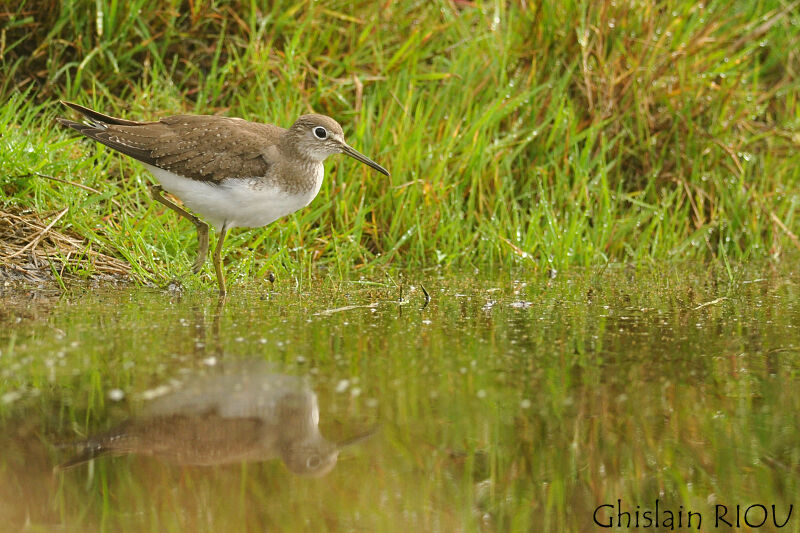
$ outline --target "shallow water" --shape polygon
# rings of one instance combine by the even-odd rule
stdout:
[[[235,288],[223,307],[210,292],[185,294],[127,287],[78,288],[64,294],[42,290],[1,289],[0,332],[0,523],[37,530],[178,531],[306,530],[335,531],[605,531],[599,524],[627,528],[625,511],[643,527],[677,528],[735,525],[737,504],[741,527],[762,521],[761,503],[770,514],[764,528],[782,523],[800,493],[800,386],[800,285],[790,267],[736,268],[729,273],[696,265],[641,270],[621,268],[558,274],[555,278],[521,273],[455,276],[426,275],[404,284],[388,279],[296,284],[278,281],[274,287]],[[800,531],[800,510],[794,509],[783,531]],[[426,307],[420,280],[432,297]]]

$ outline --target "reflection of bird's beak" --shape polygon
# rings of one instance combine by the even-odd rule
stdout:
[[[342,146],[342,152],[351,157],[371,167],[381,173],[387,176],[390,176],[390,172],[378,164],[348,145],[344,144]]]
[[[336,444],[337,449],[340,451],[345,448],[365,441],[371,437],[378,432],[379,426],[377,426],[362,434],[350,438]]]

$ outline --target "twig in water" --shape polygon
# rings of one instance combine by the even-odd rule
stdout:
[[[379,304],[379,302],[374,302],[367,305],[350,305],[337,308],[330,309],[324,310],[314,314],[314,316],[327,316],[331,315],[335,313],[346,311],[354,309],[365,308],[376,308]]]
[[[698,310],[700,309],[708,306],[717,304],[721,302],[730,299],[727,297],[721,297],[701,304],[691,310]]]
[[[431,298],[428,292],[425,288],[424,285],[420,284],[421,289],[423,292],[425,298],[425,302],[423,306],[419,309],[421,310],[426,308],[430,302]]]

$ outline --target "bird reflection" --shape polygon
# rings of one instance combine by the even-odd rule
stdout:
[[[142,418],[130,420],[116,428],[78,443],[79,454],[55,468],[61,470],[79,465],[100,456],[129,454],[150,455],[166,461],[184,465],[213,465],[281,459],[290,471],[296,474],[317,477],[327,474],[335,467],[340,450],[346,446],[359,442],[370,436],[371,432],[337,444],[326,440],[318,430],[319,416],[317,397],[303,378],[270,372],[266,365],[246,365],[233,371],[194,377],[175,389],[153,400]]]

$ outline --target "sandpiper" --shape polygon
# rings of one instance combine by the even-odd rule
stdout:
[[[209,246],[209,222],[220,231],[213,258],[220,294],[226,295],[226,286],[221,263],[221,250],[228,230],[234,227],[261,227],[308,205],[319,192],[324,172],[323,161],[330,155],[342,152],[389,177],[389,171],[346,144],[342,128],[332,117],[316,114],[301,115],[288,130],[274,125],[221,116],[199,115],[176,115],[153,122],[140,122],[111,117],[77,104],[61,101],[64,105],[82,114],[88,122],[80,123],[58,117],[58,122],[141,162],[154,176],[160,185],[151,185],[150,190],[153,199],[190,220],[197,229],[199,245],[193,271],[197,273],[205,262]],[[184,205],[204,218],[206,222],[162,196],[163,189],[180,199]]]
[[[80,465],[104,455],[140,454],[183,465],[209,466],[281,459],[292,473],[319,478],[333,469],[342,450],[367,439],[375,433],[374,429],[338,443],[327,440],[318,429],[320,414],[317,396],[305,378],[272,372],[264,361],[232,363],[226,369],[201,375],[188,374],[176,383],[163,387],[168,391],[145,406],[143,415],[125,422],[117,427],[74,444],[79,450],[77,455],[56,467],[57,472]]]

